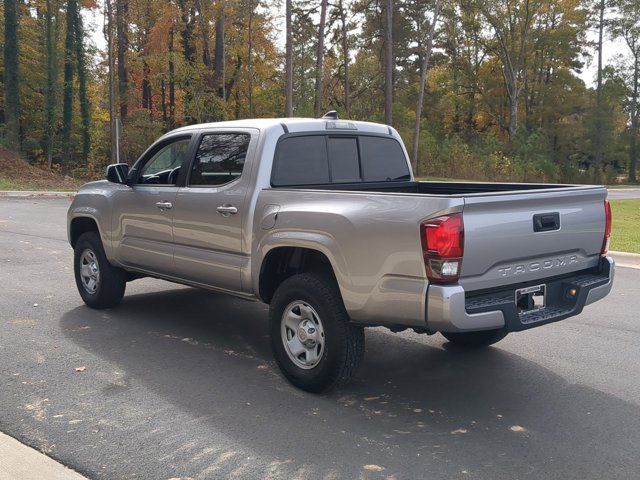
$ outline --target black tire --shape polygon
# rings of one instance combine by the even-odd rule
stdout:
[[[125,290],[127,277],[126,272],[122,269],[112,266],[107,259],[98,232],[86,232],[81,235],[77,241],[74,250],[74,269],[76,284],[80,295],[87,306],[96,309],[104,309],[113,307],[119,304],[123,297]],[[81,268],[82,256],[87,250],[94,253],[99,272],[99,279],[95,291],[91,292],[85,285],[82,279]]]
[[[344,384],[354,376],[364,355],[364,327],[352,325],[350,321],[337,286],[331,277],[313,273],[304,273],[295,275],[285,280],[277,289],[270,305],[269,317],[271,342],[275,359],[284,375],[292,384],[303,390],[316,393],[325,392]],[[292,303],[299,301],[304,302],[313,308],[320,319],[324,333],[324,346],[318,362],[315,366],[305,369],[296,365],[287,352],[281,328],[285,311]]]
[[[471,348],[477,348],[489,346],[498,342],[507,336],[508,332],[501,329],[490,330],[471,332],[441,332],[442,335],[450,342],[456,345]]]

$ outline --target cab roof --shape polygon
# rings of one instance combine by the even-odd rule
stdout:
[[[323,118],[319,119],[305,118],[266,118],[264,119],[251,119],[206,123],[191,125],[172,130],[170,134],[206,129],[225,128],[254,128],[260,130],[265,130],[275,127],[279,127],[285,133],[289,132],[293,133],[309,131],[329,130],[332,127],[327,124],[334,124],[335,130],[345,130],[344,128],[340,128],[340,124],[349,123],[349,128],[355,132],[362,132],[394,135],[394,130],[390,127],[385,125],[376,123],[359,121]]]

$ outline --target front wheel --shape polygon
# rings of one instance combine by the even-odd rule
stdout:
[[[505,338],[508,332],[499,328],[498,330],[490,330],[471,332],[441,332],[442,335],[450,342],[456,345],[472,348],[477,348],[492,345]]]
[[[278,288],[270,304],[270,336],[275,359],[284,375],[292,384],[304,390],[317,393],[330,390],[348,381],[355,374],[364,354],[364,328],[351,324],[335,282],[326,276],[310,273],[304,273],[287,278]]]
[[[103,309],[116,306],[122,300],[126,286],[126,272],[119,268],[112,266],[107,259],[98,232],[86,232],[79,237],[74,248],[74,270],[77,287],[81,297],[87,306],[96,309]]]

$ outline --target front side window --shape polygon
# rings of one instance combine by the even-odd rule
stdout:
[[[164,146],[158,151],[144,164],[138,183],[143,184],[150,184],[173,185],[177,183],[179,171],[187,153],[190,139],[184,138],[175,141]]]
[[[250,135],[242,133],[218,133],[204,135],[200,143],[190,174],[189,185],[202,186],[216,186],[228,183],[241,176],[243,170],[250,141]]]

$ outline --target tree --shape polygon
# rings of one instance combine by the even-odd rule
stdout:
[[[118,86],[119,101],[120,107],[120,120],[123,121],[126,119],[128,111],[128,74],[126,57],[128,48],[128,26],[127,22],[128,0],[114,0],[116,4],[116,25],[117,47]]]
[[[630,119],[629,136],[629,182],[637,183],[638,131],[638,126],[640,111],[638,103],[640,68],[640,3],[636,0],[617,0],[614,4],[616,11],[616,16],[612,23],[612,32],[614,36],[621,38],[625,41],[630,53],[629,74],[627,75],[629,87],[629,95],[628,110]]]
[[[598,26],[597,69],[596,104],[596,127],[594,132],[595,136],[594,169],[594,183],[600,183],[600,171],[602,163],[602,116],[603,112],[602,97],[602,68],[603,70],[602,57],[604,26],[605,0],[599,0],[598,15],[599,19]]]
[[[520,97],[526,74],[526,59],[530,45],[530,36],[534,23],[534,19],[540,6],[538,0],[504,0],[496,1],[480,0],[480,10],[490,27],[492,35],[484,40],[488,49],[497,56],[502,64],[502,73],[509,104],[508,121],[508,131],[510,140],[514,140],[518,124],[518,112]]]
[[[68,163],[72,158],[72,144],[71,140],[73,107],[74,78],[76,54],[75,45],[75,20],[78,13],[78,7],[77,0],[68,0],[66,12],[66,28],[64,54],[64,71],[63,94],[63,122],[62,126],[63,142],[63,151],[65,159]]]
[[[211,90],[215,90],[213,69],[213,65],[211,61],[211,56],[209,44],[209,38],[210,34],[209,29],[209,21],[206,15],[206,12],[202,5],[203,0],[195,0],[194,5],[200,21],[200,28],[202,43],[202,55],[203,65],[208,69],[208,85]]]
[[[286,0],[286,10],[285,14],[286,18],[286,31],[285,54],[285,117],[293,117],[293,43],[292,20],[292,0]]]
[[[20,143],[20,98],[19,87],[20,83],[19,64],[18,25],[18,0],[4,0],[4,18],[5,22],[4,41],[4,71],[5,119],[6,131],[5,136],[8,147],[15,150],[19,149]]]
[[[57,96],[57,78],[58,74],[57,69],[57,37],[56,33],[58,8],[57,1],[52,6],[52,0],[46,0],[45,19],[45,46],[47,78],[45,92],[45,118],[44,141],[44,149],[48,167],[50,171],[52,167],[55,130],[55,119]]]
[[[316,117],[320,117],[322,106],[322,81],[324,61],[324,45],[325,29],[327,6],[328,0],[321,0],[321,8],[319,25],[318,29],[316,57],[315,78],[314,112]]]
[[[103,31],[106,42],[107,70],[108,108],[109,120],[109,140],[111,148],[109,149],[110,153],[111,163],[115,163],[119,157],[119,152],[117,151],[118,141],[116,137],[116,124],[117,120],[116,113],[116,100],[117,96],[116,92],[115,83],[116,58],[114,54],[114,37],[115,33],[114,22],[114,0],[105,0],[104,9],[104,29]]]
[[[84,32],[82,24],[82,18],[78,7],[76,10],[73,24],[74,28],[75,54],[77,72],[78,76],[78,89],[82,129],[82,156],[83,164],[86,164],[88,158],[90,147],[90,122],[91,124],[87,76],[84,46]]]
[[[423,52],[419,52],[422,59],[420,63],[420,78],[419,93],[416,108],[416,114],[414,132],[412,155],[412,163],[413,171],[417,172],[420,129],[422,118],[422,108],[424,101],[424,96],[428,65],[431,55],[433,44],[433,40],[435,33],[436,24],[440,10],[440,0],[435,0],[434,8],[428,34],[426,45]],[[418,44],[421,46],[421,42]]]
[[[218,97],[226,99],[225,82],[226,82],[225,65],[225,9],[224,0],[222,0],[218,9],[218,16],[216,20],[216,24],[215,53],[214,57],[215,67],[215,86]]]
[[[385,4],[384,42],[385,48],[385,70],[384,68],[385,76],[384,86],[385,96],[385,123],[392,126],[393,120],[393,72],[394,68],[393,47],[393,0],[387,0]]]
[[[348,34],[348,28],[346,14],[346,9],[344,5],[343,0],[339,0],[338,5],[338,13],[340,21],[340,39],[342,51],[343,72],[344,72],[343,90],[344,106],[347,118],[350,118],[351,114],[350,103],[350,87],[349,66],[350,60],[349,56],[350,54]]]

